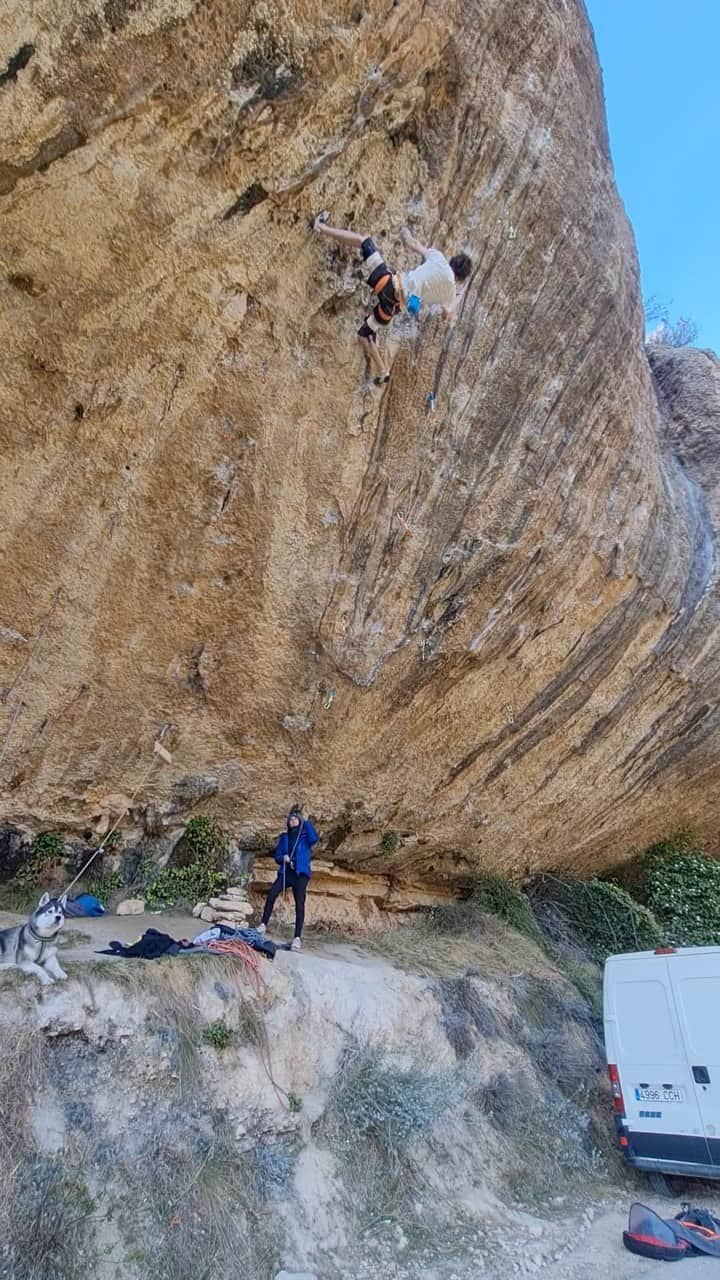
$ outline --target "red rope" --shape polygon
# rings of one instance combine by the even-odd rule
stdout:
[[[260,958],[257,952],[247,943],[240,939],[212,940],[207,945],[207,950],[216,953],[230,955],[241,960],[259,998],[264,984],[260,974]]]
[[[260,972],[260,956],[251,946],[240,939],[212,940],[206,946],[207,951],[217,954],[229,955],[241,960],[260,1000],[264,986],[264,982]],[[279,1102],[285,1109],[289,1111],[288,1092],[279,1085],[273,1074],[270,1046],[264,1021],[261,1010],[258,1021],[259,1038],[257,1047],[262,1065]]]

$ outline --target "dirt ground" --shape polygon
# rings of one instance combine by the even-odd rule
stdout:
[[[88,917],[68,918],[60,935],[59,943],[63,958],[75,961],[91,958],[95,960],[107,959],[111,964],[115,958],[98,956],[96,952],[108,946],[111,940],[117,940],[127,945],[135,941],[150,927],[178,938],[190,940],[212,926],[194,918],[187,913],[168,912],[167,913],[120,916],[110,913],[100,917]],[[26,917],[12,913],[0,911],[0,930],[23,922]]]
[[[510,1276],[532,1274],[547,1280],[656,1280],[666,1274],[666,1263],[656,1263],[633,1256],[624,1249],[622,1239],[633,1194],[624,1192],[621,1199],[591,1205],[582,1213],[570,1210],[567,1231],[556,1214],[550,1221],[539,1216],[510,1213],[517,1220],[508,1252],[502,1261],[479,1262],[477,1271],[462,1264],[448,1272],[446,1280],[508,1280]],[[150,926],[179,938],[191,938],[208,927],[186,914],[168,913],[159,915],[119,916],[110,914],[97,918],[68,919],[65,928],[65,944],[61,946],[61,960],[117,963],[113,957],[101,957],[96,954],[114,938],[126,943],[136,940]],[[303,953],[291,960],[315,970],[313,981],[321,982],[324,965],[340,952],[343,960],[366,965],[380,962],[357,946],[326,942],[311,936],[305,941]],[[683,1196],[720,1213],[720,1196],[710,1197],[706,1185],[686,1183],[675,1199],[663,1199],[641,1189],[635,1196],[668,1218],[678,1211]],[[689,1259],[693,1280],[720,1280],[720,1262],[714,1258]],[[0,930],[22,921],[22,916],[0,911]],[[418,1271],[416,1280],[436,1280],[436,1270]],[[391,1262],[386,1276],[407,1274],[401,1267],[395,1274]]]
[[[561,1262],[542,1267],[535,1274],[555,1280],[632,1280],[642,1277],[646,1280],[658,1280],[662,1276],[667,1276],[667,1263],[650,1261],[630,1254],[622,1245],[622,1232],[626,1229],[629,1201],[626,1205],[602,1209],[598,1212],[583,1239]],[[684,1263],[691,1271],[691,1280],[717,1280],[720,1275],[720,1260],[708,1257],[693,1257]],[[673,1216],[680,1208],[680,1200],[660,1200],[649,1193],[643,1200],[663,1216]],[[703,1205],[720,1212],[720,1201],[711,1202],[704,1196],[698,1198]],[[492,1280],[500,1280],[499,1275]]]

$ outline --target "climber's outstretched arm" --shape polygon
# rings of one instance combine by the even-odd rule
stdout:
[[[418,240],[413,237],[408,227],[403,226],[400,233],[401,238],[406,246],[426,259],[430,251],[430,248],[421,244]]]
[[[348,230],[336,228],[329,225],[323,219],[321,214],[315,219],[314,226],[314,230],[335,240],[353,247],[360,248],[367,236]]]

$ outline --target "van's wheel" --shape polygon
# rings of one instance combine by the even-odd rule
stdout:
[[[661,1195],[668,1198],[673,1198],[674,1194],[670,1178],[664,1173],[654,1171],[648,1173],[648,1183],[650,1188],[654,1194]]]

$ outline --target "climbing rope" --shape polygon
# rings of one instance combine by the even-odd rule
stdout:
[[[207,945],[207,950],[213,953],[230,955],[240,959],[255,990],[256,995],[260,999],[263,984],[259,969],[260,961],[258,954],[249,944],[238,938],[211,940]]]
[[[289,1103],[290,1094],[276,1080],[273,1072],[270,1045],[262,1009],[262,999],[265,992],[265,983],[260,970],[261,960],[257,953],[246,943],[240,939],[227,938],[214,940],[208,943],[206,948],[209,953],[228,956],[241,960],[247,976],[253,986],[259,1008],[253,1011],[255,1034],[253,1038],[263,1069],[280,1105],[287,1111],[291,1110]],[[248,1007],[252,1008],[251,1002],[247,1001]]]
[[[146,784],[156,766],[161,762],[172,763],[172,756],[162,745],[162,740],[166,735],[171,726],[167,724],[162,727],[154,743],[153,750],[153,758],[148,768],[133,792],[126,805],[112,826],[105,835],[97,848],[64,891],[63,896],[67,894],[82,877],[93,862],[99,855],[124,818],[131,809],[137,796]]]

